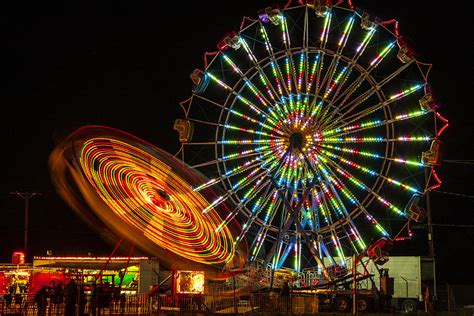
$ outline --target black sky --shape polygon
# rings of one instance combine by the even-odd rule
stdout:
[[[239,29],[242,15],[256,17],[257,11],[273,2],[269,1],[213,1],[170,3],[173,8],[169,9],[160,1],[96,2],[74,1],[54,2],[44,1],[32,4],[23,1],[0,9],[3,84],[1,90],[2,180],[0,186],[0,262],[9,262],[12,251],[23,246],[23,199],[9,193],[15,191],[43,193],[30,201],[30,255],[43,255],[50,249],[57,255],[94,253],[108,255],[114,247],[102,241],[57,195],[51,183],[47,163],[49,154],[59,140],[78,127],[93,124],[107,125],[129,132],[173,154],[179,147],[177,134],[172,127],[174,120],[182,115],[177,103],[190,96],[192,84],[188,76],[194,68],[203,68],[203,53],[215,50],[215,45],[225,32]],[[385,19],[396,18],[400,23],[400,33],[413,41],[422,61],[434,64],[429,79],[441,105],[440,112],[450,120],[450,126],[442,138],[446,143],[445,158],[451,160],[474,159],[472,142],[473,88],[472,34],[466,9],[456,4],[439,6],[433,1],[371,1],[354,1],[355,5]],[[432,199],[435,228],[435,242],[439,271],[443,278],[457,282],[466,281],[466,277],[460,271],[448,271],[474,251],[474,228],[455,225],[474,225],[474,199],[433,192]],[[469,195],[474,195],[472,183],[473,165],[445,163],[439,172],[444,181],[440,191]],[[426,229],[415,230],[419,255],[427,254]],[[472,271],[467,281],[474,282]]]

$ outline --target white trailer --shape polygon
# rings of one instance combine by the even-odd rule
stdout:
[[[408,312],[415,311],[417,310],[423,300],[422,275],[422,260],[420,256],[390,256],[388,262],[377,268],[389,270],[388,271],[389,278],[393,278],[393,285],[392,306],[397,309]],[[379,273],[373,262],[369,261],[366,266],[369,273],[374,275],[373,279],[376,285],[380,285],[380,280]],[[358,285],[363,288],[371,288],[371,283],[367,280]],[[363,267],[358,266],[358,272],[363,273]]]

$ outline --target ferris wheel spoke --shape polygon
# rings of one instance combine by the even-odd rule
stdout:
[[[225,194],[220,196],[207,206],[202,212],[204,214],[218,205],[225,202],[227,199],[233,195],[235,195],[240,191],[247,187],[251,182],[260,177],[268,171],[264,171],[260,173],[257,173],[258,169],[257,168],[251,172],[245,177],[240,180],[240,181],[233,185],[232,189]],[[246,200],[250,197],[254,190],[251,187],[245,194],[242,202]]]
[[[303,49],[301,53],[300,53],[298,65],[298,76],[297,80],[296,89],[297,96],[299,96],[303,93],[303,82],[305,82],[305,86],[304,87],[306,87],[307,83],[307,65],[308,61],[307,54],[307,50]]]
[[[324,104],[324,100],[315,96],[319,96],[320,89],[322,88],[322,83],[320,82],[322,73],[324,68],[324,52],[321,52],[320,57],[317,62],[318,64],[317,71],[316,69],[315,84],[314,93],[315,97],[312,100],[308,108],[308,112],[311,113],[309,117],[313,117],[317,118],[321,109],[322,105]]]
[[[323,170],[322,174],[326,180],[321,182],[321,186],[323,190],[326,194],[330,201],[333,206],[334,212],[338,220],[340,220],[349,216],[349,212],[347,210],[345,205],[340,198],[330,178],[327,174],[324,169],[320,169],[322,172]]]
[[[343,117],[352,112],[355,108],[359,106],[374,93],[379,90],[389,82],[398,76],[399,74],[410,66],[412,62],[407,62],[409,63],[404,64],[395,71],[390,75],[383,80],[377,83],[372,85],[371,88],[361,94],[353,100],[345,104],[345,103],[352,94],[352,93],[348,95],[343,99],[339,105],[339,109],[338,112],[341,112]],[[363,76],[363,80],[367,78],[367,76]]]
[[[387,107],[394,102],[399,100],[417,91],[426,85],[417,84],[397,94],[390,96],[387,100],[378,103],[371,107],[362,110],[358,112],[346,117],[342,124],[338,125],[337,124],[339,120],[330,124],[323,125],[321,128],[331,128],[335,129],[339,128],[343,128],[347,125],[357,121],[379,110],[381,110],[385,107]],[[411,118],[412,117],[422,113],[425,114],[430,111],[421,110],[419,111],[415,111],[411,113],[401,114],[397,115],[396,118],[401,119]],[[341,118],[348,113],[341,113]]]
[[[339,65],[340,57],[339,53],[335,53],[337,54],[334,54],[331,60],[331,62],[321,83],[321,87],[325,86],[325,91],[322,97],[322,99],[326,99],[330,92],[330,84],[335,73],[336,73],[337,67]],[[342,36],[340,40],[343,40]],[[344,44],[345,46],[345,41]]]
[[[269,126],[266,124],[261,123],[259,125],[269,130],[277,132],[279,135],[270,134],[262,131],[257,131],[253,129],[247,129],[235,126],[236,125],[223,124],[206,121],[202,120],[194,119],[189,119],[189,121],[195,123],[199,123],[212,126],[226,128],[230,130],[237,130],[245,133],[261,135],[275,138],[280,137],[284,134],[283,133],[274,127]]]
[[[389,41],[382,51],[381,50],[373,60],[372,60],[368,69],[368,72],[372,71],[375,67],[376,68],[389,53],[396,45],[397,41],[395,40],[391,40],[393,41]]]
[[[308,8],[306,5],[305,10],[304,20],[303,35],[303,52],[304,56],[303,73],[304,79],[301,79],[304,81],[304,85],[306,93],[308,92],[309,80],[308,74],[309,64],[308,47],[309,49],[309,20],[308,22],[309,16]],[[299,80],[298,85],[299,83],[299,91],[302,91],[302,87]],[[300,64],[300,68],[301,70],[301,66]]]
[[[216,126],[220,126],[223,125],[218,123],[202,120],[192,118],[190,119],[189,120],[189,121],[195,123],[199,123],[203,124],[218,127]]]
[[[218,124],[219,127],[222,127],[228,130],[237,131],[241,132],[245,134],[258,135],[264,136],[270,138],[281,139],[281,135],[276,135],[253,129],[243,128],[236,125],[224,124]]]
[[[334,184],[333,190],[335,191],[339,190],[343,196],[344,196],[353,204],[364,213],[369,214],[365,208],[357,198],[347,188],[342,180],[332,170],[326,164],[322,164],[325,166],[319,165],[318,167],[323,171],[321,172],[329,174],[327,177],[330,182]],[[348,214],[346,218],[348,223],[351,227],[354,236],[354,240],[357,244],[361,250],[365,249],[366,245],[362,238],[362,237],[352,219],[351,215]],[[374,225],[378,225],[377,228],[379,231],[384,232],[388,236],[384,229],[375,220],[371,223]],[[342,205],[344,203],[340,199],[339,195],[337,195]]]
[[[352,60],[354,64],[358,59],[365,51],[365,50],[373,37],[373,36],[377,30],[377,28],[375,27],[370,29],[365,33],[365,35],[362,41],[356,50],[356,54],[354,58]]]
[[[330,210],[326,200],[324,197],[324,193],[320,190],[321,191],[317,191],[314,195],[315,198],[318,206],[318,208],[321,214],[324,218],[325,223],[332,231],[333,227],[333,223],[334,224],[332,220]]]
[[[345,83],[349,77],[359,58],[363,53],[368,44],[372,38],[376,30],[375,28],[371,28],[366,34],[363,40],[357,49],[355,55],[344,69],[344,72],[340,72],[342,77],[337,79],[333,85],[337,87],[331,100],[329,104],[330,105],[334,104],[336,99]],[[330,117],[325,121],[328,121],[332,119],[337,111],[332,111]],[[351,89],[349,87],[346,91]],[[324,120],[324,116],[323,118],[320,120]],[[333,87],[331,91],[335,88]]]
[[[234,160],[239,160],[243,158],[247,158],[256,156],[260,159],[268,155],[273,151],[272,146],[262,146],[252,150],[245,150],[239,153],[232,153],[214,160],[207,161],[199,164],[195,164],[190,167],[195,168],[200,168],[208,166],[217,164],[223,162]],[[248,164],[248,160],[244,166]]]
[[[326,210],[326,216],[328,220],[329,224],[330,232],[333,248],[335,249],[337,256],[341,258],[342,260],[345,256],[339,238],[337,238],[337,234],[335,230],[335,227],[334,222],[332,218],[330,210],[331,208],[326,195],[322,190],[320,193],[321,199],[319,200],[323,203],[320,205],[324,205],[324,209]]]
[[[329,10],[324,13],[326,14],[322,14],[321,17],[324,16],[323,28],[319,39],[320,41],[320,48],[323,49],[325,48],[328,38],[328,36],[331,24],[332,16],[332,12]]]
[[[322,133],[324,136],[329,135],[336,137],[345,136],[351,134],[357,133],[382,126],[383,126],[403,121],[408,120],[422,116],[430,112],[426,111],[421,110],[408,113],[399,114],[390,119],[384,120],[374,120],[361,122],[357,124],[351,125],[342,124],[341,127],[337,127],[331,130],[327,130]]]
[[[212,74],[208,72],[207,71],[207,76],[220,86],[226,91],[230,93],[235,96],[237,100],[238,100],[244,104],[250,109],[261,117],[268,117],[269,115],[265,110],[260,108],[252,102],[237,92],[231,87],[221,80]]]
[[[203,163],[192,165],[191,167],[195,169],[199,169],[200,168],[209,166],[218,164],[220,162],[217,160],[209,160],[211,161],[207,161]]]
[[[216,142],[212,141],[212,142],[210,141],[208,142],[189,142],[184,145],[187,146],[215,146]]]
[[[337,70],[337,66],[339,65],[340,57],[336,55],[334,55],[329,66],[323,79],[321,83],[321,88],[324,87],[324,91],[322,88],[323,93],[321,98],[325,101],[330,92],[330,85],[333,77]]]
[[[266,187],[270,185],[270,181],[268,178],[269,171],[260,174],[259,179],[252,187],[253,188],[249,189],[242,200],[242,205],[245,206],[250,201],[255,198],[256,198],[259,193]]]
[[[209,187],[223,180],[237,175],[250,169],[258,167],[264,164],[264,161],[258,157],[257,158],[250,160],[248,160],[238,166],[228,170],[219,178],[209,180],[208,182],[204,183],[193,189],[193,190],[197,192],[204,189]],[[218,163],[221,161],[217,161],[214,163]]]
[[[359,249],[359,244],[357,244],[357,240],[358,236],[356,232],[354,230],[351,224],[350,223],[347,225],[341,225],[341,229],[342,229],[347,239],[352,247],[353,252],[356,252],[354,253],[359,254],[365,250],[364,248]]]
[[[321,150],[321,153],[330,158],[336,159],[340,162],[365,174],[369,175],[373,177],[378,177],[383,179],[387,182],[402,189],[415,193],[422,194],[419,190],[401,182],[396,179],[391,178],[381,174],[373,170],[356,163],[343,157],[326,150]]]
[[[354,117],[360,118],[360,115],[369,114],[380,108],[385,107],[396,101],[397,101],[404,97],[409,95],[414,92],[425,86],[421,84],[417,84],[405,90],[398,94],[392,96],[386,100],[377,104],[374,106],[355,114],[353,114],[348,118],[352,119]],[[348,110],[343,113],[342,114],[341,118],[352,112],[359,104],[354,102],[350,102],[347,106],[353,104]],[[387,83],[388,81],[382,82],[377,87],[381,87]],[[369,94],[362,96],[366,97],[370,96]]]
[[[328,34],[330,29],[332,17],[332,11],[326,11],[325,13],[317,16],[324,17],[323,28],[320,37],[319,36],[321,50],[318,50],[317,54],[317,58],[314,62],[313,67],[311,73],[314,74],[316,70],[316,77],[313,74],[313,79],[310,79],[310,88],[314,79],[315,79],[315,83],[314,94],[315,96],[319,95],[319,91],[324,83],[324,78],[322,83],[320,82],[324,67],[324,58],[325,54],[324,50],[328,39]],[[318,98],[314,98],[310,106],[310,110],[312,113],[315,106]],[[310,89],[308,87],[308,92]]]
[[[394,142],[426,142],[431,141],[435,139],[434,137],[424,136],[400,136],[396,138],[389,138],[378,136],[371,137],[335,137],[321,138],[320,140],[325,143],[371,143]]]
[[[352,155],[355,155],[369,158],[374,159],[386,160],[402,165],[408,165],[417,167],[422,168],[427,166],[419,161],[403,159],[394,157],[395,158],[386,157],[376,153],[367,151],[362,151],[354,148],[346,147],[335,146],[326,144],[320,144],[319,146],[323,148],[329,149],[333,151],[337,151],[345,153]]]
[[[328,181],[322,181],[321,184],[321,193],[322,199],[325,204],[326,208],[328,212],[328,216],[329,222],[331,226],[335,227],[335,224],[339,222],[344,216],[342,213],[343,213],[341,209],[341,205],[339,205],[332,192],[328,189],[328,185],[325,183]]]
[[[338,75],[330,85],[330,83],[333,79],[335,72],[336,74],[336,69],[339,63],[339,59],[335,65],[328,80],[326,90],[323,96],[322,97],[321,101],[325,101],[328,97],[333,89],[337,86],[343,76],[347,71],[348,70],[347,66],[342,68],[342,69]],[[330,101],[324,108],[323,112],[316,117],[315,123],[316,125],[320,125],[322,120],[324,120],[328,113],[331,113],[330,109],[334,106],[333,105]],[[317,106],[321,107],[323,103]]]
[[[267,130],[273,131],[279,134],[280,135],[285,135],[286,130],[285,132],[284,127],[283,127],[279,124],[269,125],[246,115],[239,112],[233,109],[229,109],[229,113],[233,116],[242,120],[245,122],[250,122],[256,124],[261,127]],[[225,127],[226,124],[222,124],[218,125],[221,126]]]
[[[284,94],[282,88],[285,90],[286,95],[289,95],[288,89],[286,86],[281,70],[278,65],[278,63],[273,54],[272,45],[269,40],[265,28],[261,22],[260,23],[261,33],[264,39],[266,48],[270,58],[270,64],[272,68],[274,77],[276,81],[278,94],[275,94],[281,98]],[[244,48],[253,64],[257,67],[263,76],[270,82],[271,82],[266,75],[264,71],[261,67],[257,59],[253,53],[245,40],[243,40],[242,43]],[[282,100],[280,98],[280,103]]]
[[[251,199],[259,193],[262,189],[266,187],[270,188],[271,187],[270,180],[268,180],[265,182],[257,188],[256,186],[253,191],[251,198],[250,196],[245,202],[244,202],[240,204],[230,212],[228,214],[225,218],[218,226],[216,230],[216,233],[220,231],[232,221],[233,221],[236,215],[242,211],[244,207],[248,204]],[[251,225],[248,223],[249,227],[244,226],[243,231],[247,232]],[[240,241],[242,237],[242,231],[241,234],[237,237],[236,242]]]
[[[368,216],[370,215],[371,218],[371,224],[375,226],[377,230],[383,235],[388,236],[388,234],[385,230],[367,211],[360,201],[355,197],[340,178],[325,162],[317,166],[324,172],[328,174],[329,181],[333,183],[334,185],[351,203],[356,205],[358,209]],[[348,214],[347,218],[354,227],[356,229],[351,217]],[[362,239],[360,245],[365,245]]]
[[[272,203],[269,204],[267,210],[267,220],[259,229],[254,240],[253,240],[252,244],[250,248],[252,249],[251,254],[250,260],[254,260],[259,253],[269,231],[271,225],[270,224],[274,219],[277,214],[277,210],[279,209],[282,202],[278,197],[278,194],[275,189],[273,196]],[[268,263],[266,261],[265,265]]]
[[[357,89],[368,77],[370,74],[381,62],[388,54],[395,45],[396,41],[393,41],[388,43],[386,47],[373,59],[368,68],[361,72],[358,78],[356,78],[350,86],[334,100],[334,103],[340,104],[341,108]],[[397,69],[391,76],[395,76],[409,66],[410,66],[411,62],[408,62]],[[376,91],[373,86],[370,90],[357,99],[362,99],[366,97]],[[382,83],[387,83],[383,80],[378,86],[380,89]]]
[[[280,160],[280,164],[279,164],[278,168],[275,169],[272,175],[273,178],[275,179],[279,178],[277,182],[280,184],[289,177],[285,174],[289,172],[289,167],[287,167],[287,165],[289,166],[291,162],[291,158],[288,155],[288,151],[286,151],[284,155]]]
[[[257,188],[261,188],[261,183],[263,183],[263,179],[269,175],[270,171],[268,170],[264,170],[258,174],[259,169],[256,169],[252,171],[244,177],[237,181],[232,184],[230,192],[236,195],[239,191],[243,191],[245,187],[247,190],[242,194],[241,199],[241,203],[251,199],[258,191],[256,191]],[[255,182],[257,184],[250,185]],[[250,186],[250,188],[246,187]]]
[[[338,237],[336,229],[339,226],[343,227],[342,223],[339,224],[341,219],[340,208],[339,206],[325,184],[325,180],[321,184],[321,198],[328,212],[329,225],[331,234],[336,239],[333,242],[333,246],[337,253],[339,257],[344,257],[344,254],[342,250],[342,246]],[[335,219],[332,218],[335,217]]]
[[[238,152],[232,152],[222,156],[217,159],[217,160],[221,162],[225,162],[235,160],[261,155],[267,156],[272,153],[272,154],[276,152],[276,150],[275,146],[263,145],[265,146],[258,147],[254,149],[249,149]]]
[[[272,102],[267,99],[253,83],[239,68],[232,60],[231,58],[224,54],[222,55],[224,59],[241,78],[245,81],[246,85],[248,88],[263,105],[267,108],[271,108],[271,106]],[[270,90],[266,91],[270,93],[270,97],[274,100],[274,98]]]
[[[269,94],[272,90],[276,98],[278,98],[278,103],[282,103],[282,99],[280,98],[283,94],[281,87],[280,81],[276,75],[276,70],[274,66],[275,61],[273,57],[271,64],[273,69],[273,73],[276,79],[277,89],[272,85],[270,80],[260,65],[245,41],[244,42],[244,47],[250,59],[254,65],[257,69],[261,80],[265,85]],[[260,32],[264,40],[266,49],[269,55],[273,56],[273,49],[268,37],[266,30],[262,23],[259,21]],[[274,97],[271,98],[274,100]]]
[[[295,74],[295,63],[293,59],[293,55],[291,51],[291,39],[289,35],[287,22],[287,18],[282,15],[280,24],[282,28],[281,31],[282,36],[282,40],[286,50],[285,54],[286,56],[285,60],[285,64],[286,76],[287,76],[286,81],[289,93],[291,94],[293,89],[292,88],[294,85],[296,93],[299,93],[298,88],[298,81]]]
[[[317,51],[314,56],[314,59],[311,67],[309,69],[309,59],[307,62],[308,66],[307,77],[308,77],[307,82],[308,80],[306,87],[306,93],[310,93],[312,86],[316,79],[318,72],[320,66],[321,60],[322,51]]]
[[[330,94],[334,89],[341,81],[342,77],[348,70],[347,66],[342,68],[335,80],[333,78],[337,70],[337,65],[338,67],[341,57],[341,52],[345,47],[353,25],[354,21],[354,15],[348,18],[348,20],[345,26],[338,43],[337,53],[334,55],[325,78],[322,84],[326,83],[326,90],[323,95],[322,99],[326,100]]]
[[[253,53],[250,49],[246,41],[241,37],[241,41],[243,45],[244,49],[249,57],[249,58],[257,71],[261,83],[265,86],[265,90],[267,94],[272,100],[273,102],[277,103],[281,103],[282,101],[280,97],[283,95],[279,88],[277,93],[277,90],[271,83],[271,81],[265,72],[260,65]]]
[[[335,90],[335,92],[332,99],[329,103],[332,107],[333,101],[334,99],[344,84],[346,80],[350,74],[352,70],[353,65],[350,65],[350,64],[343,67],[342,68],[337,75],[333,81],[334,71],[333,75],[328,83],[328,86],[323,96],[323,99],[327,100],[331,93]],[[329,82],[331,82],[330,86]]]
[[[376,199],[376,200],[399,216],[403,216],[406,214],[392,203],[382,197],[376,192],[363,183],[363,182],[344,169],[341,165],[330,159],[326,159],[327,162],[335,168],[336,172],[340,174],[346,178],[350,183],[359,188],[373,195]]]
[[[205,183],[195,188],[194,187],[194,191],[199,191],[215,184],[222,180],[237,176],[237,175],[246,171],[253,168],[259,167],[265,163],[261,158],[261,154],[252,160],[248,160],[236,167],[227,170],[220,178],[216,179],[212,179]],[[218,160],[217,161],[213,161],[213,163],[219,163],[222,161]],[[201,165],[197,167],[204,166]]]
[[[336,235],[334,223],[331,216],[330,209],[323,192],[321,191],[314,193],[312,198],[316,201],[319,210],[321,214],[324,218],[326,226],[329,228],[330,237]],[[315,244],[314,246],[319,248],[322,256],[323,252],[330,260],[333,264],[335,261],[332,254],[330,253],[323,240],[322,240]],[[338,243],[332,243],[333,247],[336,251],[340,257],[341,251],[338,247]]]
[[[349,17],[347,22],[342,33],[338,43],[338,47],[337,52],[339,54],[341,54],[347,43],[349,37],[352,30],[353,25],[355,20],[355,14],[356,16],[355,12],[353,15]]]
[[[264,144],[274,145],[278,145],[282,143],[284,141],[281,139],[251,139],[229,140],[230,139],[226,140],[217,141],[217,144],[222,145],[239,145],[258,146]]]
[[[276,191],[271,184],[271,180],[267,179],[264,185],[266,188],[264,192],[255,202],[251,210],[251,214],[245,223],[242,227],[242,231],[239,235],[238,240],[242,239],[244,235],[246,235],[252,224],[259,216],[261,212],[269,203],[274,202],[275,196]],[[265,218],[268,218],[269,214],[265,214]],[[272,198],[273,195],[273,200]]]

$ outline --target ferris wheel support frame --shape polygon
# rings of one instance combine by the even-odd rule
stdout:
[[[308,235],[297,216],[304,202],[315,185],[314,180],[305,190],[301,199],[296,206],[293,208],[290,202],[275,178],[274,174],[271,178],[271,181],[278,194],[283,201],[286,208],[290,216],[290,217],[282,227],[277,239],[274,243],[264,262],[267,265],[274,254],[276,249],[281,242],[282,236],[287,232],[289,228],[294,222],[298,230],[305,241],[308,249],[317,263],[321,268],[321,272],[327,281],[333,281],[333,278],[329,274],[322,260],[316,252],[313,246],[315,242],[314,238],[308,238]],[[284,155],[285,158],[293,149],[297,149],[304,157],[307,162],[310,169],[316,178],[316,174],[309,161],[300,146],[291,141]],[[273,275],[276,267],[272,264],[272,273],[271,280],[273,280]],[[284,157],[281,161],[285,161]]]

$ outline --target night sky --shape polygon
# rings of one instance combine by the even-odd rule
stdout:
[[[21,2],[8,6],[3,5],[0,11],[2,59],[1,72],[4,80],[1,89],[2,180],[0,184],[0,262],[9,262],[13,251],[23,246],[24,200],[10,192],[40,192],[30,202],[29,255],[45,255],[48,249],[56,255],[84,255],[90,251],[94,255],[109,255],[115,245],[105,242],[71,209],[57,195],[51,181],[47,163],[49,155],[56,143],[80,126],[95,124],[105,125],[129,132],[173,154],[179,149],[178,134],[173,129],[174,119],[182,117],[178,103],[190,96],[192,85],[189,75],[195,68],[203,68],[203,53],[216,50],[216,42],[228,31],[238,31],[242,16],[257,17],[257,11],[274,2],[267,1],[233,1],[233,7],[226,1],[181,2],[173,9],[166,9],[157,1],[129,2],[100,2],[67,1],[63,3],[46,1],[34,3]],[[473,135],[472,118],[474,113],[472,100],[473,82],[472,35],[466,8],[446,5],[440,6],[429,0],[405,1],[353,1],[355,5],[386,20],[396,18],[400,23],[399,31],[414,43],[421,61],[434,64],[429,79],[441,106],[440,111],[451,123],[442,138],[446,142],[445,163],[438,171],[444,182],[439,191],[471,196],[474,192],[471,182],[474,165],[455,163],[451,160],[472,160],[474,156],[471,140]],[[474,273],[460,267],[474,251],[474,198],[433,191],[431,196],[438,275],[441,280],[462,283],[474,283]],[[419,225],[412,244],[406,244],[407,254],[427,255],[426,227]]]

